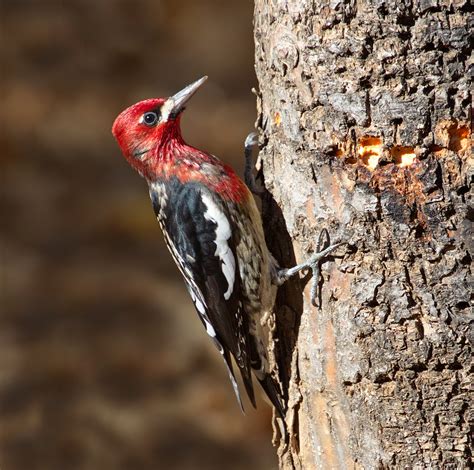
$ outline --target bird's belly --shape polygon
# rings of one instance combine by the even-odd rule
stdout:
[[[247,313],[250,334],[253,338],[261,363],[258,367],[267,373],[270,369],[273,358],[273,334],[275,330],[275,323],[273,309],[276,293],[276,288],[271,281],[271,256],[266,246],[260,215],[252,199],[246,218],[243,218],[241,212],[239,219],[234,221],[239,231],[239,242],[236,248],[238,260],[244,309]]]

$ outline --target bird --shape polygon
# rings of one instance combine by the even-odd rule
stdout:
[[[113,123],[112,132],[126,160],[148,183],[150,199],[167,246],[182,276],[200,319],[223,359],[240,408],[244,411],[233,363],[239,372],[250,401],[255,408],[256,402],[252,375],[256,378],[283,422],[287,410],[286,397],[270,361],[274,328],[273,310],[277,287],[303,269],[312,269],[315,276],[319,275],[319,261],[340,244],[336,243],[316,253],[306,262],[289,269],[280,269],[266,245],[261,216],[251,190],[255,188],[254,179],[248,177],[245,185],[232,168],[213,155],[187,144],[182,137],[180,122],[187,103],[206,80],[204,76],[170,97],[146,99],[135,104],[122,111]],[[258,137],[252,132],[245,141],[245,153],[248,165],[251,147],[256,144]],[[316,284],[313,280],[312,298]]]

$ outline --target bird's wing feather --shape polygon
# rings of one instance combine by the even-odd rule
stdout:
[[[237,364],[250,399],[255,407],[255,402],[250,367],[250,343],[248,321],[242,305],[238,259],[236,253],[235,235],[229,218],[226,212],[226,206],[203,186],[193,183],[184,185],[172,180],[160,184],[165,186],[151,185],[150,192],[154,209],[162,226],[166,242],[184,278],[191,297],[208,334],[212,337],[226,364],[233,387],[241,408],[242,404],[232,367],[230,353]],[[173,199],[169,198],[168,194],[173,194]]]

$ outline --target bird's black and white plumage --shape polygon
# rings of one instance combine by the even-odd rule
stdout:
[[[271,310],[275,288],[271,284],[271,257],[260,242],[263,234],[256,206],[252,199],[249,208],[242,213],[242,206],[224,199],[200,182],[188,182],[183,184],[177,177],[159,179],[150,183],[150,196],[167,245],[185,280],[187,288],[207,332],[214,342],[225,361],[233,387],[241,407],[243,407],[232,364],[232,358],[239,370],[248,395],[254,407],[255,400],[252,378],[252,369],[281,415],[284,411],[279,389],[270,375],[268,352],[268,344],[271,340]]]
[[[289,269],[278,270],[266,245],[260,216],[251,192],[230,167],[212,155],[186,144],[181,136],[180,118],[185,105],[207,78],[203,77],[170,97],[144,100],[124,110],[114,122],[112,131],[126,159],[147,181],[154,209],[163,231],[166,242],[183,276],[197,311],[206,329],[223,357],[241,408],[242,402],[233,370],[233,360],[238,367],[251,402],[255,405],[252,377],[253,372],[280,415],[282,436],[288,437],[284,421],[286,403],[277,378],[273,336],[275,328],[273,309],[277,286],[304,269],[311,269],[313,273],[311,296],[314,304],[316,297],[320,261],[342,243],[336,243],[312,255],[307,261]],[[246,158],[255,140],[255,134],[246,139]],[[250,175],[252,167],[248,163],[245,174]]]

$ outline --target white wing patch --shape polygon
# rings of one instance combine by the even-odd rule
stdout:
[[[222,271],[228,283],[228,288],[223,297],[228,300],[233,292],[235,277],[235,258],[233,253],[229,246],[228,241],[231,236],[231,230],[229,222],[226,216],[209,195],[202,193],[202,200],[207,209],[204,215],[205,219],[213,222],[216,224],[215,239],[216,248],[215,255],[219,257],[222,263]]]

